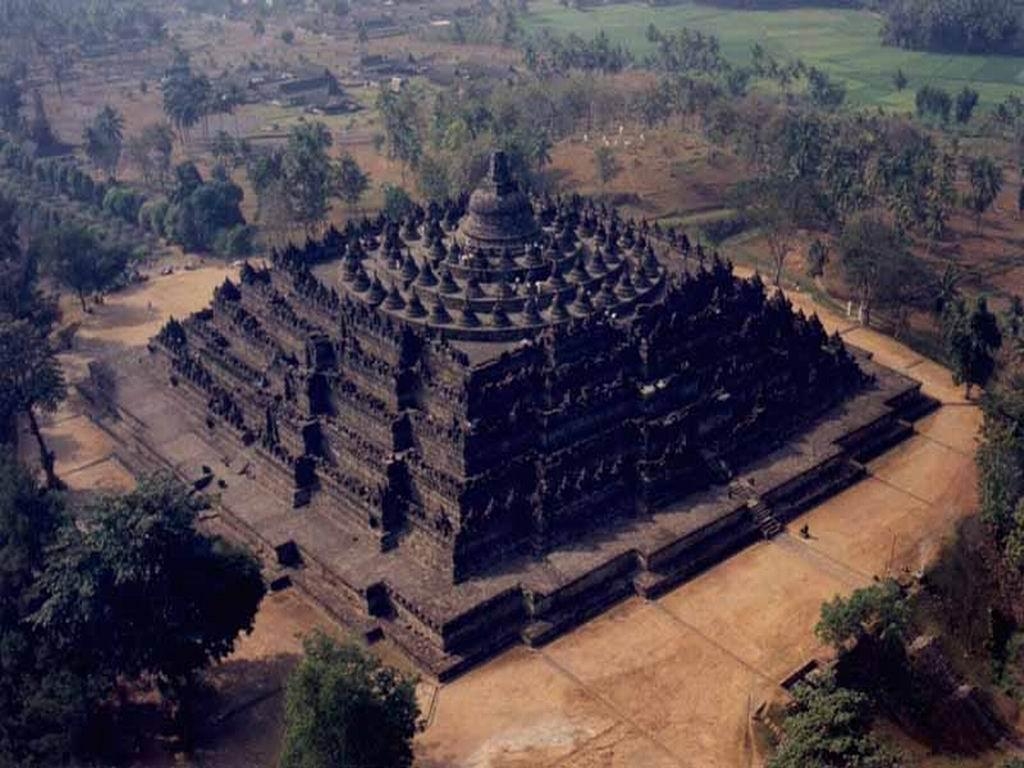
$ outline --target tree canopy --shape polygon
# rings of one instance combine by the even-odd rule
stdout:
[[[33,245],[43,269],[63,285],[73,290],[80,299],[82,310],[86,310],[85,297],[89,292],[105,290],[122,274],[130,256],[122,248],[105,246],[90,229],[72,224],[65,224],[43,234]]]
[[[304,640],[304,657],[288,681],[285,706],[285,740],[281,762],[282,768],[405,768],[413,764],[412,742],[420,712],[416,702],[414,680],[385,665],[359,646],[351,643],[339,644],[319,632]]]
[[[984,387],[993,375],[996,367],[995,354],[1002,344],[1002,336],[995,316],[989,311],[984,297],[978,297],[970,309],[963,297],[957,297],[944,306],[942,318],[942,330],[947,352],[953,371],[954,383],[966,385],[968,397],[972,386]]]
[[[855,217],[845,227],[838,241],[840,265],[845,278],[861,305],[864,324],[870,324],[871,312],[876,305],[889,307],[904,300],[902,288],[915,287],[915,282],[907,279],[907,272],[915,272],[916,263],[907,249],[906,238],[900,231],[875,214],[866,213]]]
[[[211,87],[209,79],[201,73],[196,73],[192,71],[187,55],[179,54],[174,62],[164,75],[162,88],[163,92],[163,105],[164,111],[171,123],[178,129],[183,141],[187,140],[188,132],[205,116],[210,101]]]
[[[840,649],[863,636],[870,625],[875,635],[885,642],[901,642],[910,622],[910,613],[899,584],[891,579],[855,590],[848,598],[837,596],[822,605],[820,622],[815,626],[815,633],[822,641]]]
[[[124,142],[124,120],[120,113],[108,104],[95,117],[91,124],[86,127],[83,134],[86,154],[95,166],[106,173],[109,178],[115,178]]]
[[[812,680],[796,684],[792,690],[796,709],[786,717],[784,726],[785,736],[777,752],[768,763],[768,768],[900,768],[900,760],[883,747],[869,732],[871,720],[870,702],[863,693],[839,687],[833,672],[824,672]]]
[[[189,685],[197,672],[230,653],[240,632],[248,632],[265,590],[257,561],[251,555],[218,538],[207,537],[196,529],[196,518],[200,505],[179,483],[161,475],[143,479],[135,490],[121,495],[105,495],[89,504],[79,516],[79,524],[63,529],[60,542],[61,556],[50,561],[38,585],[45,598],[33,618],[33,624],[66,652],[88,648],[97,667],[130,679],[151,676],[165,691],[177,694]]]
[[[105,757],[113,744],[100,727],[119,699],[113,695],[118,685],[157,685],[165,700],[177,707],[188,694],[198,672],[230,652],[240,632],[249,630],[264,590],[257,561],[250,555],[196,529],[197,500],[179,484],[164,477],[144,478],[132,493],[98,496],[73,516],[64,511],[60,496],[41,488],[11,458],[0,453],[0,712],[0,765],[48,766]]]
[[[990,156],[982,156],[968,159],[967,164],[969,187],[963,198],[963,205],[975,216],[976,228],[980,229],[981,219],[983,215],[994,203],[1002,187],[1003,179],[1002,170]]]

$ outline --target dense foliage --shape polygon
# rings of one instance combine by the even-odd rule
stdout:
[[[370,180],[351,156],[346,154],[337,162],[328,154],[334,140],[330,131],[322,122],[302,122],[291,129],[286,145],[266,151],[244,153],[240,160],[245,163],[247,176],[257,196],[259,217],[264,228],[280,227],[287,230],[293,225],[301,226],[308,235],[322,228],[328,217],[332,199],[341,199],[351,207],[355,206],[369,188]],[[407,157],[405,162],[416,162]]]
[[[977,454],[979,498],[981,516],[990,529],[996,546],[1003,554],[1008,564],[1017,569],[1024,569],[1024,374],[1014,368],[1004,372],[999,381],[986,394],[982,402],[985,417],[982,433],[982,441]]]
[[[136,0],[105,0],[83,4],[77,0],[4,0],[0,5],[0,38],[36,40],[45,45],[74,44],[91,47],[130,41],[156,42],[162,40],[166,33],[163,18],[147,3]]]
[[[84,747],[89,725],[104,689],[110,684],[82,668],[78,659],[63,659],[48,638],[34,628],[29,620],[40,602],[33,589],[46,565],[47,554],[66,520],[58,497],[39,488],[11,457],[0,452],[0,713],[0,765],[24,766],[61,764]]]
[[[285,708],[285,741],[281,762],[283,768],[407,768],[413,764],[412,740],[417,728],[419,709],[416,701],[414,680],[385,665],[360,647],[351,643],[338,644],[320,632],[304,640],[305,656],[288,681]]]
[[[129,678],[152,677],[164,688],[177,691],[191,681],[196,672],[229,654],[240,631],[251,631],[254,614],[265,591],[256,559],[220,539],[205,537],[195,527],[199,503],[178,484],[164,477],[145,478],[136,489],[126,494],[103,496],[80,512],[78,525],[61,531],[59,556],[49,563],[38,585],[45,597],[32,622],[62,649],[90,648],[93,664]]]
[[[1012,0],[703,0],[714,5],[756,10],[802,7],[836,7],[859,8],[882,13],[883,21],[879,36],[885,44],[911,49],[959,53],[1008,53],[1021,51],[1021,7]]]
[[[105,246],[90,229],[72,225],[61,225],[40,235],[33,243],[33,251],[42,269],[62,285],[73,290],[79,298],[83,311],[86,310],[85,298],[87,294],[102,291],[114,284],[123,274],[131,256],[123,249]]]
[[[826,672],[807,682],[801,682],[793,687],[794,709],[785,719],[785,736],[779,749],[768,764],[770,768],[899,768],[901,761],[885,749],[870,735],[871,711],[870,701],[863,693],[839,687],[833,674]]]
[[[0,455],[0,712],[0,765],[58,765],[110,745],[112,738],[102,725],[116,707],[118,686],[156,683],[169,702],[180,706],[200,670],[230,652],[239,632],[249,630],[264,589],[257,562],[249,555],[195,530],[196,501],[177,484],[162,478],[145,479],[132,493],[99,497],[75,521],[63,512],[59,497],[38,487],[11,459]]]
[[[0,447],[14,441],[10,439],[16,416],[26,417],[39,450],[39,457],[50,487],[57,487],[60,483],[54,471],[54,456],[47,447],[36,417],[36,411],[54,411],[66,396],[65,380],[50,340],[50,334],[58,316],[55,302],[41,293],[36,286],[37,268],[35,256],[23,252],[18,241],[15,205],[0,197]]]
[[[855,590],[848,598],[837,596],[822,605],[820,621],[814,630],[819,639],[841,650],[864,635],[870,625],[872,633],[882,641],[894,643],[902,641],[909,625],[910,613],[899,585],[893,579]]]
[[[1020,6],[1010,0],[895,0],[883,4],[885,19],[881,33],[884,42],[905,48],[960,53],[1004,53],[1019,50],[1021,26]]]
[[[971,308],[961,296],[946,303],[942,316],[942,330],[948,359],[953,371],[954,383],[966,385],[968,397],[973,386],[985,387],[994,374],[996,367],[995,355],[1002,343],[1002,336],[996,317],[989,311],[984,297],[978,297]]]

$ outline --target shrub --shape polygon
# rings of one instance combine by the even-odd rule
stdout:
[[[231,228],[219,231],[214,241],[214,251],[219,255],[230,258],[236,258],[251,255],[253,248],[253,230],[249,225],[239,224]]]

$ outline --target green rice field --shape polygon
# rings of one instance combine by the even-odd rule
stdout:
[[[685,27],[716,35],[720,39],[725,56],[738,63],[749,63],[751,46],[758,42],[778,59],[799,58],[845,82],[849,102],[898,110],[913,110],[914,91],[927,83],[955,92],[967,84],[980,91],[983,109],[1016,90],[1024,98],[1024,57],[950,55],[911,51],[882,45],[879,38],[880,16],[866,11],[839,9],[801,9],[770,11],[733,10],[689,3],[657,8],[640,3],[615,4],[581,11],[566,8],[555,0],[533,0],[523,22],[527,30],[547,29],[556,34],[576,33],[588,39],[602,29],[615,41],[625,44],[638,56],[652,50],[644,35],[650,22],[666,32]],[[910,82],[904,92],[897,92],[891,81],[894,73],[901,67]]]

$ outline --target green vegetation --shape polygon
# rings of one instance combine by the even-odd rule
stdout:
[[[227,256],[244,256],[251,252],[252,231],[246,224],[240,210],[243,193],[240,187],[231,181],[221,167],[217,166],[211,179],[205,181],[194,164],[186,161],[175,168],[175,182],[168,197],[145,201],[141,196],[136,199],[135,218],[143,229],[179,244],[187,250],[204,252],[211,251]]]
[[[831,766],[847,768],[899,768],[902,764],[898,757],[886,750],[869,732],[871,721],[871,702],[865,694],[838,686],[834,673],[825,672],[806,682],[798,683],[793,689],[794,709],[786,718],[784,723],[785,737],[779,749],[768,763],[768,768],[826,768]]]
[[[106,290],[123,274],[130,256],[124,249],[107,247],[89,230],[83,227],[71,225],[63,225],[43,232],[33,243],[33,250],[41,268],[61,285],[70,289],[78,296],[83,312],[88,311],[84,300],[87,294]]]
[[[881,19],[864,10],[833,8],[803,8],[768,11],[716,8],[689,2],[658,7],[642,3],[609,4],[582,11],[568,8],[555,0],[538,0],[530,3],[531,13],[521,16],[522,27],[528,32],[547,30],[561,37],[573,33],[584,39],[592,39],[604,29],[612,46],[622,44],[638,59],[655,52],[657,46],[646,37],[650,23],[665,31],[684,27],[716,35],[721,40],[721,53],[735,65],[748,62],[751,49],[756,43],[780,60],[798,59],[822,71],[845,86],[848,101],[862,105],[878,105],[910,112],[914,110],[914,92],[894,87],[893,78],[898,71],[915,87],[928,84],[956,93],[966,84],[979,92],[982,103],[991,105],[1019,89],[1018,73],[1024,64],[1024,58],[1007,56],[959,55],[913,52],[885,46],[880,37]]]
[[[984,297],[978,297],[970,311],[963,297],[957,297],[945,305],[942,317],[942,327],[947,353],[953,372],[954,383],[966,385],[966,396],[970,396],[972,386],[985,387],[995,372],[996,364],[995,355],[1002,343],[1002,336],[995,316],[989,311]]]
[[[247,176],[257,196],[260,221],[266,229],[275,227],[287,233],[293,226],[301,226],[307,235],[321,231],[327,219],[332,199],[340,199],[353,209],[369,187],[370,180],[351,156],[346,155],[336,162],[327,154],[333,142],[330,130],[321,122],[302,122],[291,129],[286,146],[264,151],[246,153],[244,159]]]
[[[1024,569],[1024,436],[1020,427],[1024,422],[1024,375],[1015,367],[1004,372],[982,401],[985,417],[978,454],[980,515],[990,532],[996,548],[1002,555],[1010,568],[1019,571]]]
[[[0,658],[0,710],[5,714],[0,731],[0,764],[25,766],[91,763],[90,756],[103,765],[114,761],[110,751],[125,735],[112,726],[120,711],[130,706],[130,690],[146,690],[155,685],[175,721],[179,735],[186,736],[189,706],[200,671],[232,651],[239,632],[249,631],[264,590],[258,564],[250,555],[195,530],[197,500],[182,487],[165,478],[147,478],[132,493],[98,497],[74,517],[63,509],[61,498],[38,487],[11,458],[0,455]]]
[[[597,177],[601,185],[602,189],[620,173],[623,168],[610,147],[603,146],[599,146],[594,149],[593,159]]]
[[[884,642],[891,643],[903,642],[910,620],[909,608],[898,584],[890,579],[868,587],[857,589],[848,598],[836,597],[822,605],[820,621],[814,630],[819,639],[841,651],[870,632]]]
[[[285,708],[285,740],[281,763],[282,768],[407,768],[413,764],[412,740],[418,726],[419,709],[416,701],[414,680],[385,665],[359,646],[351,643],[338,644],[319,631],[304,641],[304,657],[288,681]]]
[[[83,139],[87,156],[97,169],[105,172],[109,180],[115,178],[124,142],[124,118],[108,104],[96,116],[92,122],[84,130]]]
[[[0,448],[10,441],[10,434],[17,416],[26,416],[39,450],[40,463],[46,475],[48,488],[58,488],[60,483],[54,471],[54,455],[47,447],[37,419],[37,411],[54,411],[66,397],[66,387],[63,374],[50,341],[50,335],[58,317],[56,303],[41,293],[36,285],[37,267],[34,257],[21,249],[18,241],[16,209],[11,202],[0,197]]]

